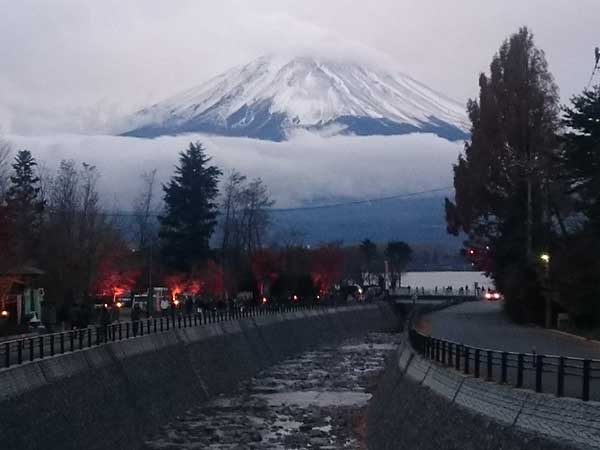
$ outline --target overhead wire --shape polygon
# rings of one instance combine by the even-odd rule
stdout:
[[[312,205],[284,208],[269,208],[270,213],[282,213],[302,211],[330,209],[365,204],[371,204],[414,197],[429,194],[447,191],[453,188],[453,186],[445,186],[432,189],[412,192],[360,200],[351,200],[344,202],[316,205]],[[147,214],[140,214],[132,212],[122,211],[117,211],[113,212],[108,212],[100,213],[100,215],[108,217],[139,217]],[[152,217],[157,217],[162,214],[159,212],[152,212],[146,215]]]

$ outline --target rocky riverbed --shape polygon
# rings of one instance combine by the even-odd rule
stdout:
[[[276,365],[240,386],[237,395],[218,398],[201,404],[167,424],[154,435],[148,438],[145,445],[146,449],[221,449],[225,450],[276,449],[363,449],[366,406],[371,397],[370,393],[384,364],[385,356],[397,348],[401,336],[388,334],[370,334],[364,338],[349,340],[338,346],[324,347],[317,351],[309,352]]]

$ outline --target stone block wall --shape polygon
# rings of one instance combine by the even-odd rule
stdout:
[[[261,370],[287,357],[353,336],[360,336],[370,331],[392,331],[398,328],[400,321],[389,304],[370,304],[343,308],[289,313],[168,331],[117,342],[25,364],[0,371],[0,446],[1,450],[24,449],[134,449],[140,447],[144,436],[183,413],[193,405],[208,398],[234,390],[239,382],[257,374]]]

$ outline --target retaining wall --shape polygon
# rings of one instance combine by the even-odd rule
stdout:
[[[508,448],[535,449],[600,448],[600,403],[563,398],[504,386],[467,376],[420,357],[406,342],[396,357],[388,362],[385,372],[369,407],[368,422],[368,448],[379,450],[402,448],[421,449],[504,449]]]
[[[391,306],[386,304],[372,304],[335,309],[295,312],[270,316],[263,316],[148,335],[26,364],[0,371],[0,445],[1,449],[134,449],[140,447],[143,437],[202,400],[234,390],[239,382],[256,374],[261,370],[286,357],[329,343],[373,331],[393,331],[400,323]]]

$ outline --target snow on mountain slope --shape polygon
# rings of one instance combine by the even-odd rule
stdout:
[[[404,134],[414,132],[431,132],[451,140],[458,140],[467,137],[467,119],[462,106],[405,75],[355,63],[305,57],[285,58],[269,56],[260,58],[244,66],[236,67],[198,86],[140,111],[129,118],[122,134],[130,136],[149,137],[195,132],[203,132],[231,136],[245,136],[278,141],[284,140],[290,131],[300,128],[318,131],[333,130],[337,134],[380,135]]]

